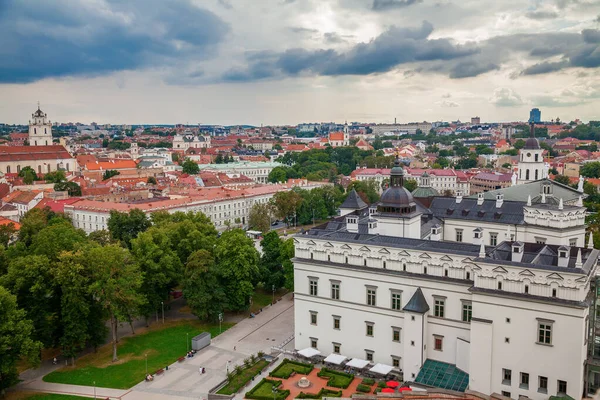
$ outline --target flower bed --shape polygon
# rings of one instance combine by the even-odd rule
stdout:
[[[322,388],[317,394],[313,394],[301,392],[300,393],[296,398],[305,399],[320,399],[324,397],[340,397],[342,396],[342,392],[341,390],[337,391],[324,388]]]
[[[354,378],[354,375],[342,372],[331,370],[327,368],[322,368],[317,375],[320,377],[324,377],[328,378],[328,386],[345,389],[350,385]]]
[[[274,395],[273,391],[273,387],[277,388],[281,385],[281,381],[263,378],[259,384],[252,389],[246,393],[245,398],[249,399],[262,400],[285,400],[290,394],[290,390],[281,390],[277,389]]]
[[[236,373],[229,378],[227,383],[224,387],[217,391],[217,394],[230,395],[236,393],[250,381],[254,377],[260,373],[265,367],[269,365],[269,362],[263,359],[258,359],[255,363],[250,365],[243,368],[237,373]]]
[[[295,372],[299,374],[308,375],[315,367],[311,364],[303,363],[286,359],[284,359],[280,365],[272,371],[269,375],[276,378],[287,379]]]

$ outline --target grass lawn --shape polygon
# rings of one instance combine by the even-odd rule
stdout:
[[[264,368],[270,363],[264,359],[260,359],[254,364],[247,368],[244,368],[240,373],[233,376],[229,381],[227,385],[220,389],[217,393],[218,394],[228,395],[236,393],[248,382],[255,376]]]
[[[273,295],[272,290],[267,290],[263,288],[257,288],[254,295],[252,297],[252,303],[250,307],[249,311],[254,313],[260,309],[272,303]],[[287,293],[287,289],[282,288],[275,291],[275,300],[283,296],[283,295]]]
[[[204,331],[210,332],[213,338],[219,334],[219,324],[203,324],[196,320],[182,320],[178,321],[172,321],[164,325],[155,323],[147,332],[121,339],[118,348],[119,361],[112,364],[112,344],[104,345],[97,353],[88,354],[77,360],[75,367],[65,367],[44,376],[43,380],[47,382],[62,383],[91,386],[95,384],[99,387],[122,389],[127,389],[144,380],[146,369],[146,360],[145,355],[147,354],[148,373],[152,373],[157,370],[171,364],[186,353],[186,332],[190,341],[196,335]],[[223,332],[234,324],[223,323]]]
[[[335,371],[325,368],[324,368],[319,371],[318,376],[321,377],[329,377],[328,384],[327,386],[335,387],[340,388],[347,388],[353,380],[355,376],[348,374],[344,373]]]
[[[285,400],[289,396],[290,392],[289,390],[277,390],[275,396],[274,395],[272,390],[273,386],[278,387],[281,383],[281,381],[271,380],[265,378],[251,390],[246,393],[245,397],[249,399],[268,400]]]
[[[6,400],[80,400],[84,399],[89,400],[89,397],[85,397],[57,394],[35,393],[27,392],[9,392],[7,395]]]
[[[288,359],[284,359],[280,365],[273,370],[270,374],[270,376],[278,378],[286,379],[290,377],[291,373],[295,371],[295,372],[300,374],[307,375],[313,370],[314,366],[310,364],[308,364],[292,361]]]

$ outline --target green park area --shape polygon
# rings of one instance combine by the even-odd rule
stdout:
[[[120,341],[118,348],[119,361],[112,363],[112,348],[110,344],[99,349],[97,353],[88,354],[78,359],[75,367],[66,367],[53,372],[45,376],[43,380],[47,382],[92,386],[121,389],[127,389],[144,380],[146,371],[151,374],[171,364],[187,353],[189,341],[195,336],[205,331],[210,332],[213,338],[219,334],[219,324],[203,324],[197,321],[187,320],[168,323],[166,326],[159,325],[145,333],[125,338]],[[222,331],[228,329],[233,324],[222,323]]]
[[[228,378],[228,383],[216,393],[218,394],[229,395],[237,393],[240,389],[261,372],[265,368],[269,365],[269,362],[263,359],[259,359],[251,362],[246,366],[237,368],[232,372]]]
[[[89,397],[74,396],[61,394],[36,393],[26,392],[9,392],[7,395],[6,400],[78,400],[89,399]]]

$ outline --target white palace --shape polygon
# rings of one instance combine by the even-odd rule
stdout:
[[[398,159],[391,173],[390,184],[378,203],[368,206],[353,191],[340,209],[342,215],[295,237],[295,343],[297,349],[314,348],[324,355],[339,354],[350,359],[389,366],[408,381],[460,391],[471,390],[488,395],[496,393],[516,399],[520,396],[536,399],[567,395],[578,399],[600,382],[594,357],[598,352],[595,336],[595,280],[599,251],[594,249],[590,234],[586,240],[585,211],[579,191],[544,179],[530,180],[542,174],[533,139],[523,160],[522,184],[506,189],[513,199],[505,200],[502,188],[489,198],[482,193],[471,198],[434,197],[429,208],[423,207],[403,186],[404,172]]]

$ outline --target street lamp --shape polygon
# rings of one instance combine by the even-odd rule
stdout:
[[[221,313],[220,312],[218,316],[219,322],[220,333],[222,333],[221,322],[222,324],[223,318],[223,314]]]
[[[272,288],[272,304],[274,304],[274,296],[275,290],[275,286],[273,283]]]
[[[162,313],[162,323],[164,324],[165,319],[164,312],[164,302],[161,301]]]
[[[96,385],[95,381],[93,382],[94,388],[94,399],[96,399]]]
[[[147,356],[147,352],[145,355],[146,374],[147,377],[148,375],[148,367]]]

